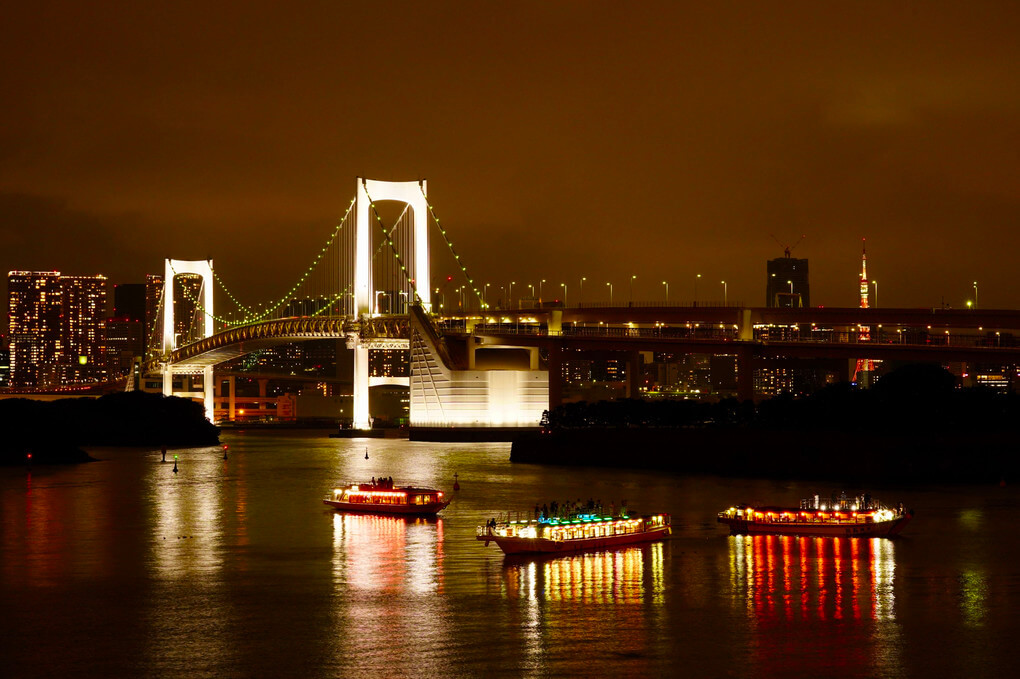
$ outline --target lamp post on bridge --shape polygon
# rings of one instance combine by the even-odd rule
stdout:
[[[491,285],[490,283],[486,283],[483,287],[483,307],[488,310],[487,297],[487,288]]]
[[[877,280],[871,282],[874,287],[874,307],[878,308],[878,285]]]
[[[586,277],[581,277],[579,281],[579,300],[578,298],[579,306],[583,301],[583,283],[586,279]]]
[[[668,306],[669,296],[669,285],[667,281],[663,281],[662,284],[664,285],[665,289],[665,302]]]
[[[728,304],[728,289],[727,282],[725,281],[721,281],[721,283],[724,289],[724,307],[729,305]]]
[[[509,286],[509,290],[508,303],[510,309],[514,309],[513,300],[513,286],[515,285],[515,281],[511,281]]]
[[[609,287],[609,298],[610,308],[613,304],[613,285],[610,281],[605,284]]]
[[[385,291],[375,291],[375,314],[378,315],[380,314],[380,306],[379,299],[380,295],[384,295],[388,296],[390,294]]]
[[[701,274],[696,274],[694,282],[694,305],[697,306],[698,296],[698,281],[701,277]]]
[[[630,306],[633,306],[633,283],[637,276],[635,275],[631,275],[629,283],[629,295],[630,299],[629,300]]]
[[[542,289],[543,285],[546,281],[545,279],[541,279],[539,285],[539,300],[541,303],[542,299],[542,293],[543,295]]]
[[[563,288],[563,305],[565,309],[567,302],[567,284],[565,283],[561,283],[561,287]]]
[[[974,308],[976,309],[978,306],[978,285],[977,281],[973,281],[974,297]]]

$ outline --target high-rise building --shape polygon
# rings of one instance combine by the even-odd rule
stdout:
[[[147,286],[141,283],[123,283],[114,285],[114,317],[128,319],[144,323],[146,319],[147,298],[146,300]]]
[[[409,351],[402,349],[380,349],[369,351],[369,374],[373,377],[409,377]]]
[[[767,261],[766,298],[766,306],[785,308],[810,307],[810,293],[808,273],[808,259],[791,258],[788,254],[781,258],[772,259]]]
[[[126,374],[130,372],[135,357],[143,357],[145,348],[144,325],[143,321],[125,317],[114,317],[106,320],[105,327],[105,362],[108,376],[113,377]]]
[[[6,338],[0,337],[0,388],[5,388],[10,386],[10,353]]]
[[[61,292],[60,273],[56,271],[37,272],[23,271],[9,271],[8,276],[8,292],[10,381],[11,387],[51,387],[59,385],[58,358],[62,351],[61,322]]]
[[[180,274],[174,277],[174,330],[177,346],[195,341],[200,338],[204,320],[203,312],[197,302],[201,299],[203,280],[198,274]],[[163,316],[163,275],[147,274],[146,279],[145,306],[146,334],[148,349],[157,353],[162,350]]]
[[[79,384],[105,380],[104,332],[107,313],[107,278],[102,275],[85,276],[60,276],[61,298],[61,317],[60,321],[62,344],[62,351],[58,352],[62,384]]]
[[[163,276],[158,274],[147,274],[145,286],[145,319],[144,332],[147,354],[152,353],[145,358],[151,358],[161,349],[162,333],[162,307],[161,303],[163,291]]]
[[[180,346],[201,339],[201,330],[204,326],[204,313],[200,308],[198,302],[201,298],[203,278],[196,274],[181,274],[174,277],[174,313],[176,345]]]

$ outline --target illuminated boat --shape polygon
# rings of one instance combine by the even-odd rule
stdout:
[[[717,521],[730,527],[731,534],[769,534],[828,537],[893,537],[900,533],[913,516],[913,511],[904,509],[902,504],[895,508],[888,508],[866,495],[848,500],[845,495],[830,503],[819,502],[818,495],[800,502],[800,508],[791,508],[768,506],[737,505],[719,513]]]
[[[449,500],[445,500],[443,492],[433,489],[413,487],[396,487],[386,483],[354,484],[344,488],[336,488],[331,495],[323,499],[323,503],[341,511],[356,513],[407,515],[434,515],[449,505]]]
[[[591,514],[565,519],[532,519],[497,521],[494,525],[478,526],[475,538],[488,546],[489,542],[495,542],[505,554],[545,554],[566,553],[613,548],[626,545],[655,541],[663,538],[670,533],[670,518],[668,514],[661,514],[638,517],[605,517]]]

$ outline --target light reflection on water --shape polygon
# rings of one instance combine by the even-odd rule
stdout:
[[[896,655],[892,650],[898,643],[899,627],[896,623],[895,542],[887,539],[801,537],[769,535],[729,536],[730,585],[733,602],[744,608],[755,631],[755,661],[762,668],[771,672],[781,666],[791,670],[820,670],[831,667],[842,672],[889,675],[898,672]],[[796,651],[812,643],[828,650],[827,656],[814,658]]]
[[[503,572],[503,594],[509,598],[520,598],[532,601],[569,601],[593,604],[642,604],[648,597],[656,603],[663,602],[663,543],[658,542],[642,547],[631,547],[619,550],[577,554],[548,559],[508,561]],[[646,553],[650,563],[645,563]]]
[[[229,462],[218,449],[181,449],[179,474],[154,451],[104,451],[98,464],[47,470],[0,469],[0,676],[250,676],[591,675],[661,676],[682,670],[693,676],[1020,676],[1010,642],[1020,631],[1014,611],[1020,604],[1020,549],[1010,536],[1020,497],[1014,488],[914,493],[910,503],[919,513],[902,540],[727,536],[712,520],[722,498],[804,493],[765,482],[685,477],[644,471],[552,468],[507,463],[507,446],[444,445],[388,441],[348,442],[313,434],[232,434]],[[642,508],[671,512],[675,534],[666,542],[611,551],[515,562],[474,540],[474,528],[497,511],[531,508],[537,499],[589,496],[600,498],[640,497]],[[462,486],[439,521],[347,515],[323,508],[320,497],[338,482],[384,475],[449,491],[456,471]]]

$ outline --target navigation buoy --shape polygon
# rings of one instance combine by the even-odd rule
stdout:
[[[178,457],[176,454],[174,457],[174,465],[173,470],[172,470],[174,474],[178,473],[178,469],[177,462]]]
[[[227,460],[228,459],[228,455],[227,451],[228,449],[228,445],[223,445],[223,460]]]
[[[460,485],[457,479],[458,479],[458,475],[456,472],[454,475],[454,480],[453,489],[454,491],[458,491],[460,489]]]
[[[369,455],[367,447],[365,453],[365,458],[363,459],[369,459]]]

